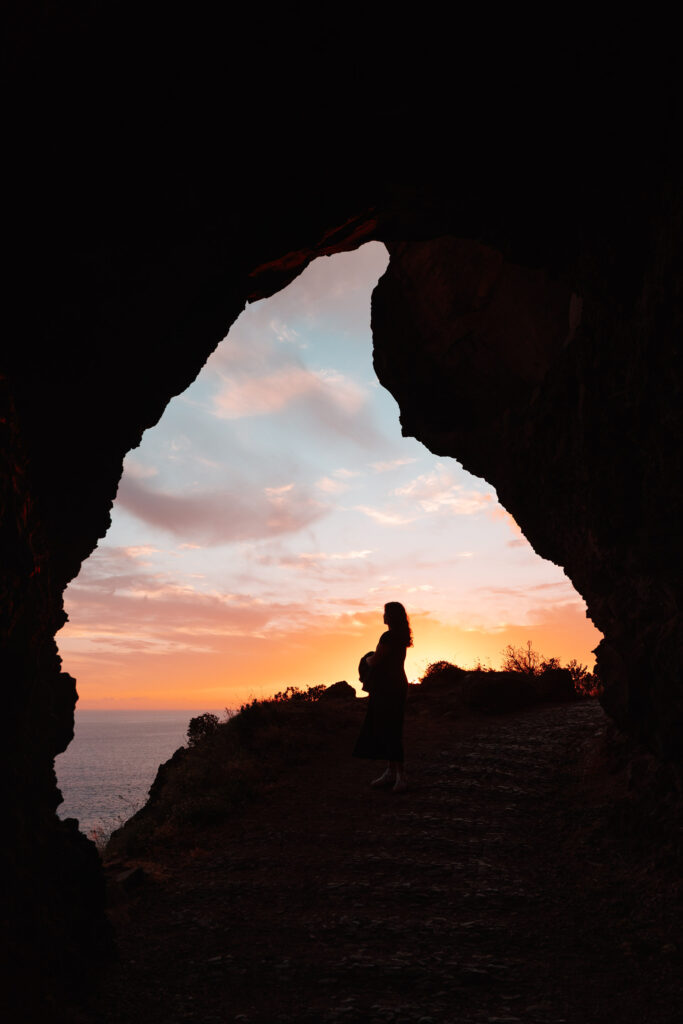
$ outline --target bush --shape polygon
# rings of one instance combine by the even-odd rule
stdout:
[[[590,673],[587,667],[573,659],[563,668],[558,658],[545,659],[533,649],[531,641],[527,641],[526,647],[515,647],[509,644],[503,652],[503,671],[518,673],[534,680],[540,697],[549,700],[573,700],[576,696],[585,697],[595,697],[598,692],[598,680],[596,675]]]
[[[107,851],[109,856],[135,856],[144,853],[160,841],[193,842],[193,827],[216,824],[227,819],[237,806],[259,797],[271,787],[274,779],[289,766],[307,761],[317,749],[329,741],[330,735],[357,720],[356,701],[319,700],[327,691],[326,686],[313,686],[304,691],[293,686],[267,700],[255,699],[242,706],[239,712],[223,721],[208,713],[191,720],[188,730],[188,746],[180,748],[159,768],[146,804],[110,840]]]
[[[424,674],[420,679],[420,684],[428,689],[435,687],[446,687],[458,684],[467,676],[467,671],[444,660],[429,664]]]
[[[290,686],[283,691],[276,693],[271,699],[274,703],[291,702],[297,703],[317,701],[327,689],[323,683],[318,685],[309,686],[305,691],[298,687]]]
[[[571,674],[575,690],[580,697],[598,697],[599,681],[597,672],[591,673],[586,666],[580,664],[574,658],[565,666]]]
[[[501,672],[516,673],[532,676],[539,674],[541,670],[541,655],[533,649],[531,641],[527,641],[526,647],[515,647],[509,643],[503,652],[503,662],[501,668]]]
[[[217,730],[219,723],[219,718],[214,714],[206,713],[191,719],[187,731],[188,742],[189,746],[193,746],[206,737],[212,734]]]
[[[532,682],[525,673],[515,672],[484,672],[471,674],[468,679],[465,691],[465,700],[469,708],[488,714],[503,714],[525,708],[538,701],[537,692]]]
[[[568,668],[562,668],[554,665],[545,669],[532,681],[541,700],[558,701],[569,701],[577,699],[577,695],[571,673]]]

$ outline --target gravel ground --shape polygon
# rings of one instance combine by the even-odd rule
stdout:
[[[88,1006],[72,1019],[113,1024],[173,1024],[177,1022],[437,1024],[513,1024],[672,1024],[682,1019],[681,892],[673,824],[648,817],[647,803],[630,795],[627,774],[610,765],[604,755],[606,722],[598,702],[589,701],[488,718],[453,720],[421,704],[409,710],[406,729],[411,785],[404,795],[369,788],[376,766],[349,757],[357,725],[343,727],[322,753],[274,780],[265,796],[224,823],[166,847],[149,860],[109,867],[113,920],[121,958],[104,972]]]

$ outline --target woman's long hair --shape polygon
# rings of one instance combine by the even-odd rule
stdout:
[[[412,633],[408,617],[404,606],[398,602],[388,602],[384,608],[387,624],[390,630],[396,634],[407,647],[411,647],[413,643]]]

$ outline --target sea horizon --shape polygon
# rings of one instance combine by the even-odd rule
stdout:
[[[81,708],[76,710],[74,737],[67,750],[55,759],[55,769],[63,801],[56,810],[60,819],[73,818],[78,820],[81,831],[101,841],[144,805],[159,766],[170,758],[177,749],[187,744],[187,729],[191,718],[206,713],[216,714],[219,719],[226,717],[227,709],[215,710],[204,708]]]

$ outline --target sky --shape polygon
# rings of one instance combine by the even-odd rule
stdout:
[[[357,662],[380,638],[384,602],[401,600],[410,616],[415,642],[406,663],[408,678],[416,681],[430,662],[445,659],[467,668],[477,662],[498,668],[505,645],[531,643],[542,654],[594,666],[592,651],[602,636],[585,616],[585,605],[561,569],[537,556],[488,483],[467,473],[456,460],[435,456],[415,439],[401,437],[398,404],[378,383],[371,363],[370,296],[389,259],[383,244],[371,242],[357,251],[318,259],[282,293],[248,306],[187,391],[169,404],[161,420],[126,458],[109,531],[66,592],[68,623],[57,636],[64,669],[77,678],[81,708],[188,708],[196,711],[222,709],[293,686],[357,680]]]

